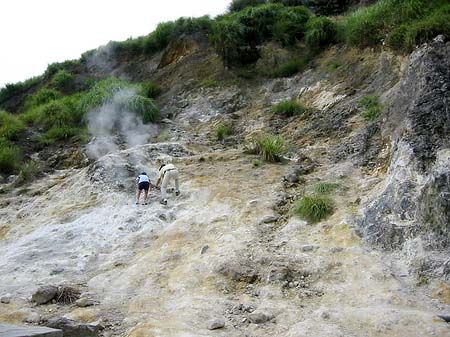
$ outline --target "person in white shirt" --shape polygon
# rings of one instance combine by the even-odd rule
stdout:
[[[139,204],[139,202],[142,190],[144,190],[144,203],[142,204],[147,205],[148,203],[148,193],[150,186],[150,180],[146,173],[147,172],[142,172],[136,179],[137,187],[136,204]]]
[[[167,205],[167,192],[166,190],[168,185],[171,180],[174,180],[175,184],[175,193],[177,196],[180,194],[179,187],[179,174],[178,169],[174,165],[169,163],[170,164],[162,164],[159,169],[159,177],[156,184],[158,188],[161,182],[161,204]]]

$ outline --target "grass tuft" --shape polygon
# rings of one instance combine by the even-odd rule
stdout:
[[[229,136],[233,134],[233,132],[232,128],[228,125],[221,123],[222,124],[218,124],[215,129],[215,133],[217,140],[222,141],[226,139]]]
[[[272,107],[271,111],[274,113],[283,115],[289,117],[302,115],[306,110],[306,108],[304,107],[296,101],[294,100],[284,100],[277,104]]]
[[[334,203],[330,198],[321,196],[304,196],[295,202],[292,210],[294,213],[307,220],[313,223],[316,223],[330,216],[334,211]]]
[[[379,96],[377,95],[366,95],[360,99],[359,103],[365,110],[362,114],[363,117],[368,120],[373,121],[377,120],[381,114],[383,110],[383,107],[379,100]]]

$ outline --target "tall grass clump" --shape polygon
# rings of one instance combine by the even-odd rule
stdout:
[[[0,139],[0,173],[7,174],[12,174],[16,173],[20,165],[21,156],[21,152],[19,147],[5,140]]]
[[[36,107],[40,105],[45,104],[63,97],[63,94],[57,90],[45,88],[42,88],[32,95],[26,100],[25,105],[26,109],[30,109]]]
[[[268,162],[277,162],[281,161],[281,157],[285,150],[285,140],[280,136],[276,136],[267,135],[258,137],[255,142],[256,152],[260,155],[262,160]]]
[[[296,74],[305,70],[311,60],[307,57],[303,57],[305,58],[299,58],[293,59],[281,65],[267,74],[271,76],[272,77],[290,77]]]
[[[280,13],[279,16],[273,26],[272,30],[273,40],[280,42],[284,46],[292,45],[301,40],[304,36],[308,20],[309,20],[311,16],[311,12],[307,8],[302,6],[298,6],[287,9],[279,9]]]
[[[308,22],[306,26],[305,43],[309,50],[313,52],[317,52],[330,45],[336,42],[338,33],[338,28],[337,23],[326,17],[312,17]]]
[[[38,177],[41,172],[41,168],[38,163],[32,160],[30,160],[21,166],[17,183],[21,184],[25,182],[31,181],[37,177]]]
[[[271,108],[272,113],[283,115],[289,117],[302,115],[306,110],[306,108],[304,107],[299,103],[295,100],[285,100],[278,103]]]
[[[159,85],[152,81],[148,81],[141,84],[142,88],[142,95],[148,98],[154,98],[158,97],[161,93],[161,88]]]
[[[222,123],[221,123],[217,125],[215,129],[215,133],[217,140],[221,141],[225,140],[228,136],[232,135],[233,131],[231,127],[229,125]]]
[[[434,37],[438,34],[448,34],[448,14],[445,13],[448,2],[444,0],[381,0],[371,6],[362,8],[348,15],[344,21],[344,33],[346,43],[353,46],[363,47],[379,45],[382,41],[387,40],[387,44],[398,50],[410,50],[412,46],[430,39]],[[406,36],[408,31],[414,31],[414,27],[421,27],[423,28],[422,33],[423,38],[414,39],[408,42]],[[405,45],[401,42],[403,37],[405,38]]]
[[[330,198],[323,196],[309,196],[305,195],[296,201],[293,207],[292,212],[309,221],[313,223],[316,223],[328,217],[333,213],[334,209],[334,202]]]
[[[314,188],[315,192],[320,195],[328,194],[334,191],[339,185],[335,183],[334,183],[320,182],[322,183],[317,183]]]
[[[362,116],[366,119],[372,121],[376,120],[381,114],[383,110],[383,107],[381,103],[378,95],[366,95],[359,100],[359,104],[363,107],[364,111],[363,110]]]
[[[13,140],[17,140],[19,136],[25,129],[25,124],[14,115],[8,113],[8,112],[0,110],[0,139]]]
[[[59,69],[53,76],[51,80],[51,85],[56,88],[59,89],[63,89],[73,83],[74,79],[75,79],[74,75],[68,72],[63,69]]]

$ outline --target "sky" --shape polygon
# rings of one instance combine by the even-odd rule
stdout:
[[[130,37],[135,37],[145,35],[153,31],[158,23],[173,20],[183,16],[188,17],[196,17],[209,14],[213,17],[224,12],[232,0],[0,0],[0,89],[7,83],[15,83],[43,73],[49,64],[79,58],[81,54],[89,50],[94,49],[111,41],[123,41]]]

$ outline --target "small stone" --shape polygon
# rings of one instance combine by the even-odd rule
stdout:
[[[33,312],[26,317],[25,317],[23,321],[27,323],[34,324],[38,324],[40,322],[41,318],[41,316],[37,313]]]
[[[317,249],[319,248],[318,246],[310,245],[305,245],[301,247],[301,250],[304,252],[312,251]]]
[[[75,305],[79,307],[85,307],[92,306],[96,303],[94,301],[85,297],[84,297],[82,298],[81,298],[76,301],[75,300]]]
[[[61,268],[56,268],[51,271],[50,274],[50,275],[54,275],[61,274],[63,271],[64,273],[64,268],[60,267]]]
[[[8,294],[4,296],[3,295],[0,299],[0,302],[4,304],[9,304],[11,301],[11,296],[12,295]]]
[[[209,248],[208,244],[207,246],[206,244],[203,248],[202,246],[201,253],[202,255],[206,253]]]
[[[342,247],[334,247],[330,250],[332,254],[333,253],[338,253],[343,251],[345,249]]]
[[[214,319],[209,321],[207,325],[207,328],[210,330],[214,330],[223,328],[225,325],[225,321],[223,319],[219,318],[218,319]]]
[[[254,312],[248,316],[248,320],[249,319],[251,323],[256,324],[261,324],[269,321],[273,319],[275,317],[272,314],[264,312]]]
[[[34,302],[39,305],[44,304],[45,304],[51,301],[56,297],[58,290],[59,289],[55,286],[43,286],[45,287],[40,287],[32,296],[32,297],[31,301]]]
[[[276,222],[278,221],[280,217],[276,215],[272,215],[264,217],[261,221],[261,223],[267,224]]]

